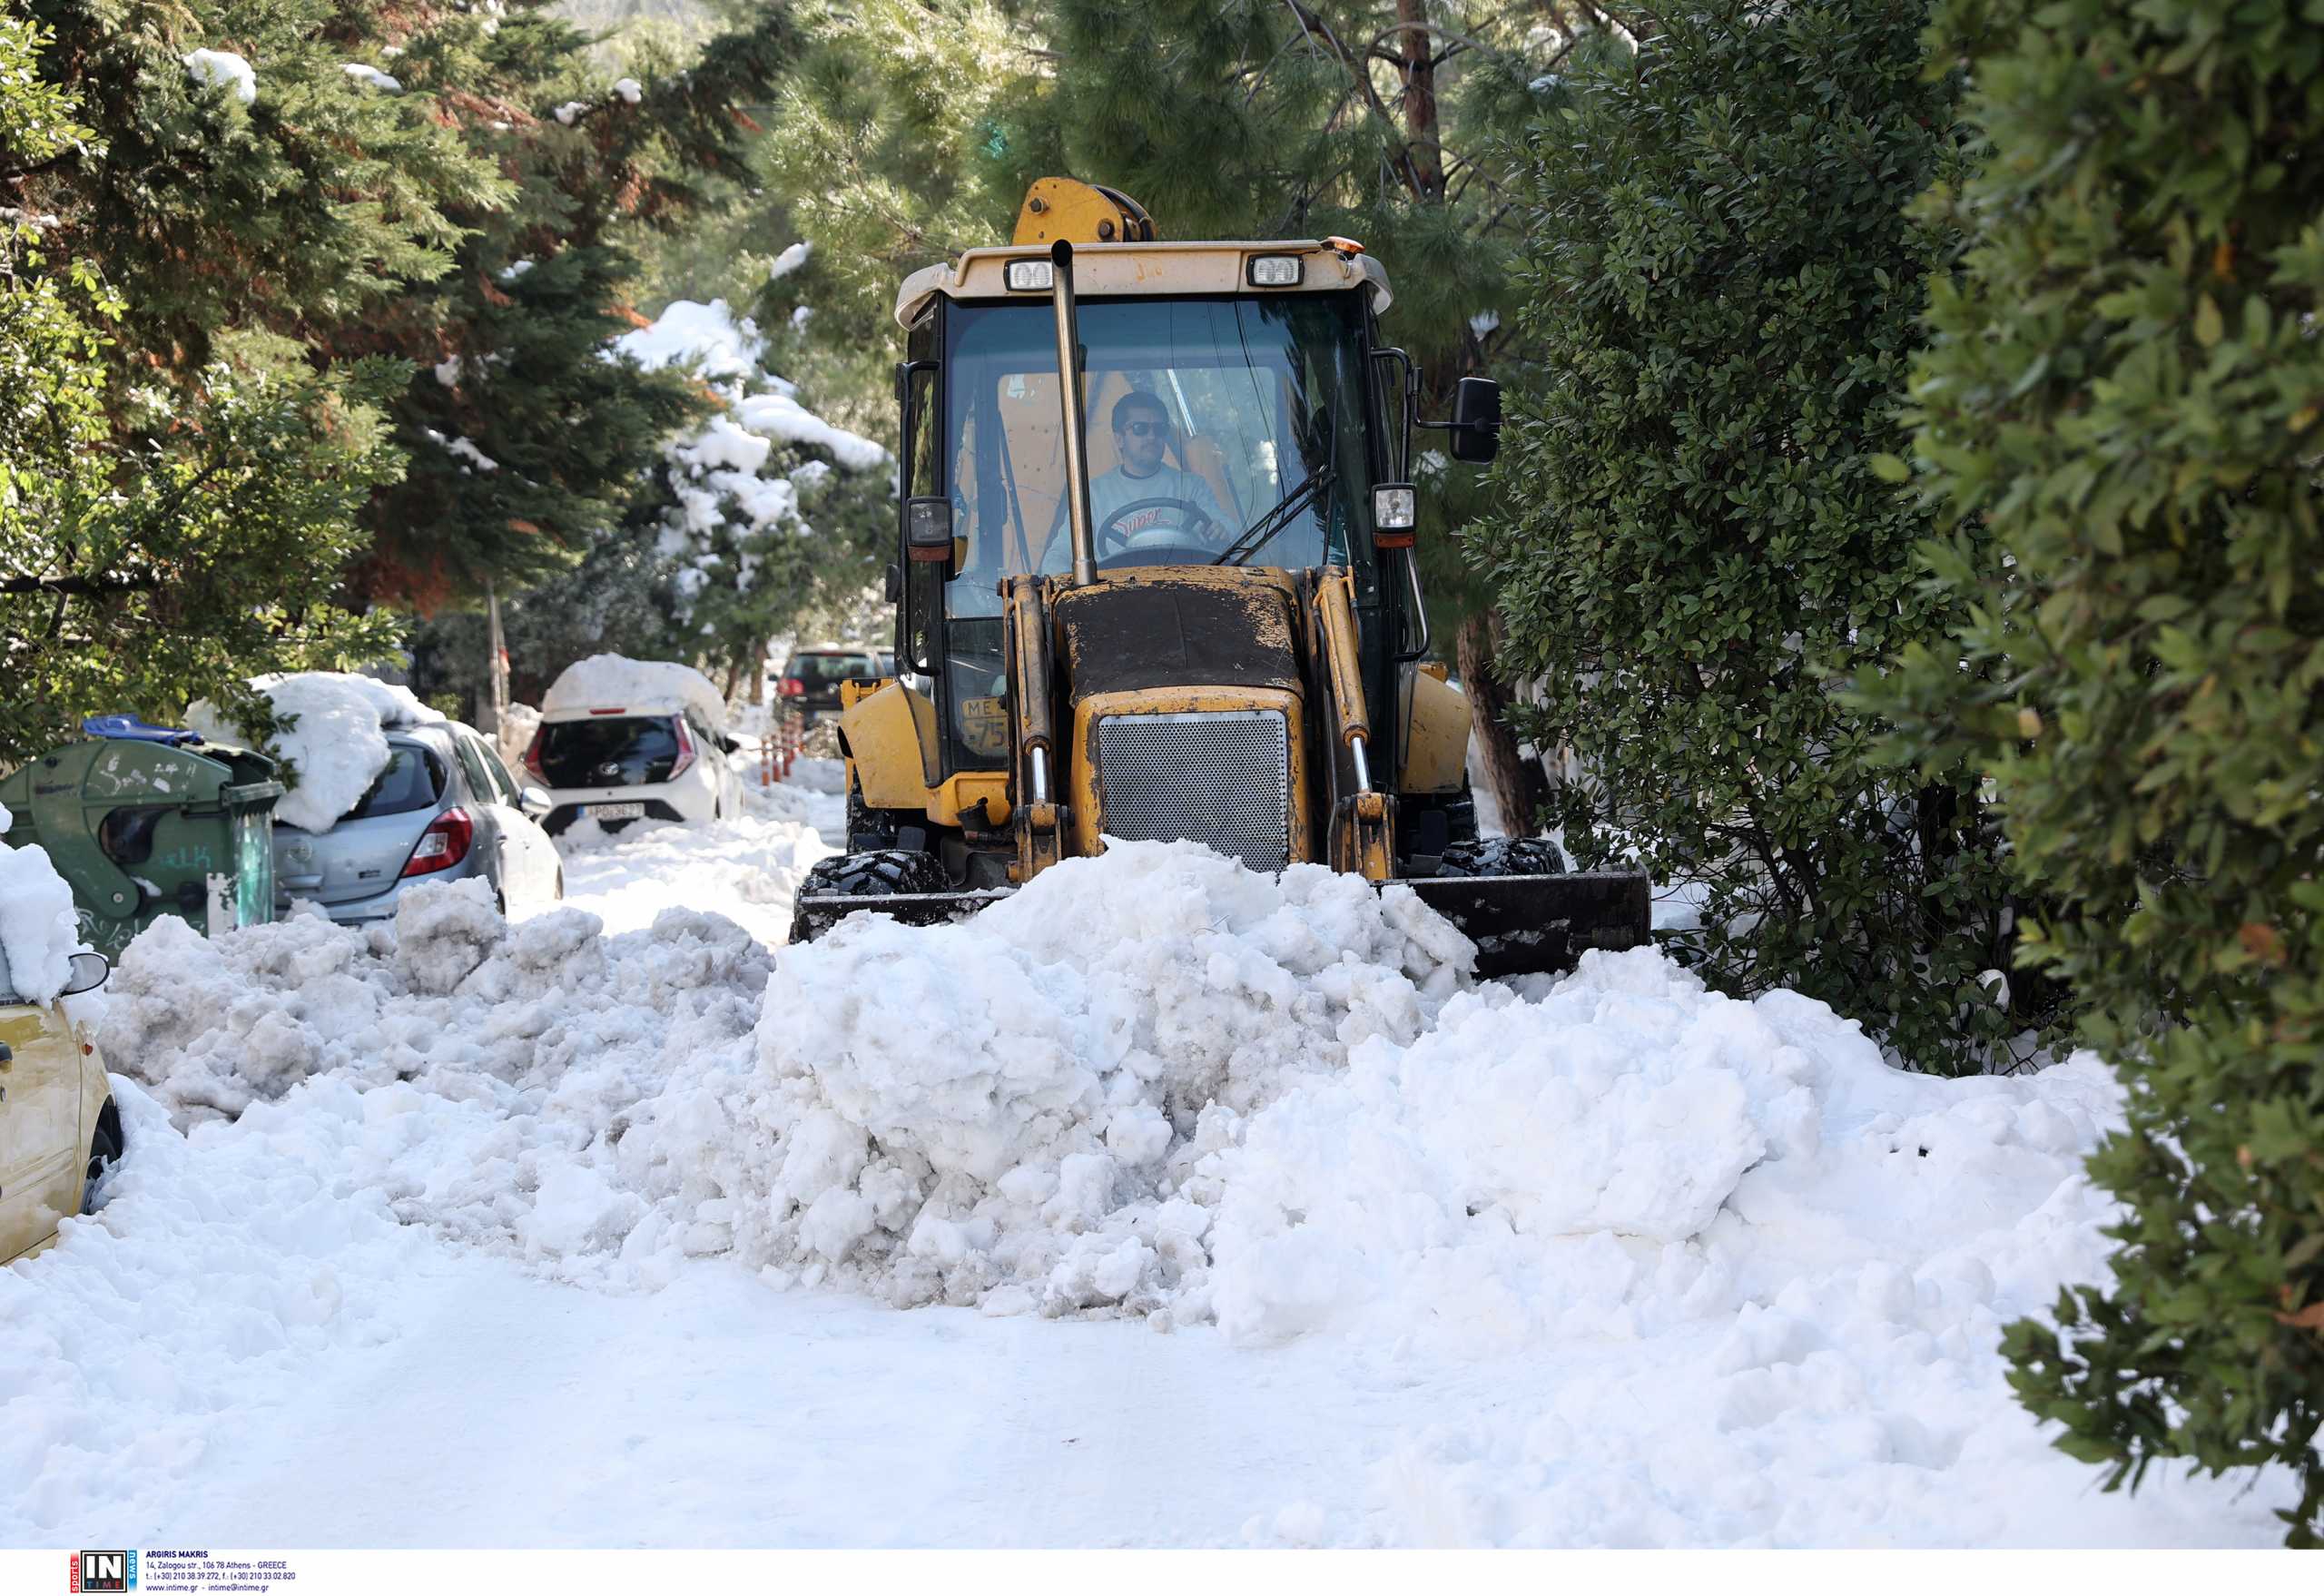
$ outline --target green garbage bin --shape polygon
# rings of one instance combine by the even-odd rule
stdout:
[[[275,762],[252,751],[179,734],[101,737],[62,745],[0,780],[0,802],[13,817],[5,839],[11,847],[38,843],[73,890],[86,944],[112,959],[161,914],[178,915],[209,934],[273,919],[272,809],[285,788],[274,778]]]

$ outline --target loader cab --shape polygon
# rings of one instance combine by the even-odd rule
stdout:
[[[1376,267],[1354,266],[1338,290],[1270,292],[1253,287],[1246,261],[1230,257],[1225,273],[1177,272],[1179,281],[1227,291],[1089,294],[1078,306],[1085,374],[1081,406],[1098,579],[1159,568],[1297,572],[1340,566],[1353,575],[1366,683],[1375,702],[1394,703],[1396,671],[1425,648],[1407,532],[1374,527],[1374,487],[1407,481],[1406,365],[1379,342],[1373,302],[1386,298]],[[1055,318],[1047,292],[928,295],[909,328],[908,360],[899,373],[906,469],[904,511],[949,525],[950,545],[936,560],[900,526],[905,592],[899,616],[899,655],[937,685],[931,784],[962,771],[1004,768],[1009,759],[1000,583],[1016,575],[1063,576],[1071,566]],[[1346,260],[1312,245],[1324,259],[1302,277]]]

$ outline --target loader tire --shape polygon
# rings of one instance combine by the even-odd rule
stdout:
[[[896,811],[872,809],[863,802],[860,783],[850,783],[847,792],[844,820],[846,841],[851,854],[894,850],[899,825]]]
[[[828,858],[814,864],[798,890],[797,897],[836,896],[876,896],[948,892],[952,886],[949,874],[935,855],[911,850],[881,849]],[[791,939],[794,943],[812,940],[812,928],[805,914],[795,910]]]
[[[1437,874],[1448,877],[1479,877],[1565,874],[1564,862],[1557,844],[1546,838],[1496,838],[1452,844],[1443,854]]]

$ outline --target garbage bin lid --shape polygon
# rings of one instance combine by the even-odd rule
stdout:
[[[106,739],[144,741],[172,746],[179,746],[203,741],[199,734],[189,730],[152,725],[133,714],[113,714],[85,718],[82,724],[83,731],[91,736]]]

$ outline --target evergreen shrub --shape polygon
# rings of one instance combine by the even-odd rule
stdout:
[[[1680,943],[1721,989],[1793,986],[1864,1020],[1912,1066],[1952,1071],[2007,1063],[2028,1022],[2028,993],[2007,997],[2010,906],[1997,835],[1965,760],[1915,776],[1882,756],[1886,724],[1846,696],[1844,678],[1944,632],[1957,602],[1922,586],[1911,554],[1931,527],[1920,502],[1874,473],[1873,458],[1902,446],[1900,404],[1930,281],[1948,270],[1958,245],[1948,226],[1906,215],[1909,201],[1962,161],[1953,79],[1923,75],[1923,0],[1811,0],[1778,10],[1720,0],[1668,15],[1639,58],[1581,74],[1567,107],[1533,124],[1518,196],[1529,212],[1523,337],[1543,358],[1529,390],[1512,394],[1500,470],[1512,512],[1469,540],[1499,590],[1514,673],[1539,678],[1539,699],[1520,724],[1576,772],[1553,799],[1568,848],[1587,866],[1635,855],[1660,883],[1699,882],[1703,925]]]
[[[2064,1426],[2059,1445],[2133,1484],[2155,1460],[2185,1458],[2211,1472],[2278,1462],[2295,1472],[2300,1499],[2284,1513],[2294,1543],[2317,1545],[2324,1506],[2324,550],[2317,466],[2324,448],[2324,15],[2312,6],[1950,1],[1937,17],[1941,65],[1965,68],[1977,91],[1966,107],[1992,142],[1981,172],[1925,207],[1975,229],[1963,281],[1935,294],[1915,451],[1931,492],[1970,521],[1927,554],[1936,584],[1970,615],[1958,646],[1917,651],[1886,689],[1929,758],[1965,745],[1994,779],[2017,866],[2052,908],[2024,928],[2029,959],[2072,983],[2093,1013],[2086,1033],[2124,1076],[2129,1123],[2092,1160],[2093,1176],[2128,1205],[2109,1286],[2063,1293],[2053,1320],[2013,1325],[2006,1343],[2028,1407]]]

